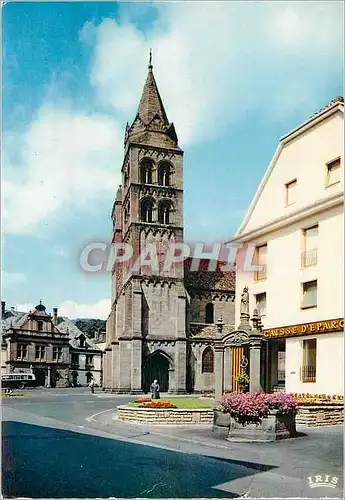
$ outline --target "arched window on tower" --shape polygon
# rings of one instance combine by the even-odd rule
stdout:
[[[144,160],[140,165],[140,182],[146,184],[152,184],[152,175],[153,165],[151,161],[149,160]]]
[[[202,373],[213,373],[214,371],[214,355],[213,351],[211,347],[207,347],[204,351],[202,355]]]
[[[161,185],[166,186],[170,186],[171,184],[171,167],[169,163],[164,162],[159,166],[158,175],[158,184]]]
[[[212,324],[214,323],[214,307],[213,303],[207,303],[205,309],[205,323]]]
[[[158,220],[160,224],[171,224],[172,222],[172,210],[171,203],[168,201],[163,201],[159,204],[158,215]]]
[[[125,208],[124,213],[124,221],[125,225],[127,225],[129,220],[129,205]]]
[[[140,217],[142,222],[146,222],[151,223],[153,222],[153,214],[154,204],[153,200],[147,198],[143,200],[142,199],[140,206]]]

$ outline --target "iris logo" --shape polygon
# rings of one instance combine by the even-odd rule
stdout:
[[[324,487],[335,488],[338,482],[339,478],[335,476],[325,475],[320,475],[310,476],[307,478],[309,483],[310,488]]]

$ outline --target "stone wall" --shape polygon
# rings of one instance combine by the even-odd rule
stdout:
[[[193,425],[197,424],[202,425],[211,425],[213,422],[213,410],[209,409],[187,409],[137,408],[123,405],[117,408],[117,416],[120,420],[129,421],[135,423],[162,425]]]
[[[311,427],[321,426],[342,425],[344,420],[344,406],[341,404],[337,405],[321,405],[305,406],[301,405],[299,406],[296,418],[296,424],[303,425]]]
[[[214,306],[214,319],[213,323],[216,323],[219,317],[222,317],[225,324],[230,325],[234,325],[235,321],[235,304],[230,293],[228,295],[228,299],[226,300],[213,299],[209,297],[204,296],[201,291],[200,295],[195,296],[190,299],[189,310],[189,322],[204,323],[206,327],[206,324],[205,312],[207,303],[212,303]]]

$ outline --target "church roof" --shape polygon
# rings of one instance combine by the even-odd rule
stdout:
[[[162,100],[160,96],[153,72],[152,66],[150,63],[148,73],[146,81],[140,101],[138,109],[138,114],[141,119],[147,126],[157,115],[167,127],[169,123]]]
[[[197,271],[192,271],[191,268],[193,260],[192,258],[187,258],[184,263],[184,278],[186,289],[193,289],[219,291],[235,292],[236,274],[234,269],[230,271],[222,271],[221,268],[226,265],[226,262],[221,261],[217,261],[216,268],[214,271],[209,271],[208,267],[210,263],[210,259],[201,259]]]
[[[125,134],[125,145],[129,139],[134,142],[148,144],[160,147],[168,147],[176,149],[180,149],[178,146],[178,140],[174,124],[169,122],[155,79],[151,62],[151,53],[150,55],[150,63],[148,67],[148,73],[139,104],[136,116],[131,126],[127,124]]]
[[[59,331],[63,333],[68,333],[70,341],[69,342],[71,346],[75,348],[79,348],[78,340],[82,335],[85,339],[85,347],[94,350],[101,351],[101,349],[83,332],[77,327],[73,321],[66,317],[63,317],[61,322],[58,323],[57,327]]]

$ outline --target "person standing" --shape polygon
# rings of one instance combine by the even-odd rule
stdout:
[[[159,395],[160,387],[157,380],[155,379],[151,385],[150,387],[151,395],[151,399],[160,399],[160,393]]]
[[[92,394],[94,394],[94,381],[92,378],[89,384],[90,389]]]

